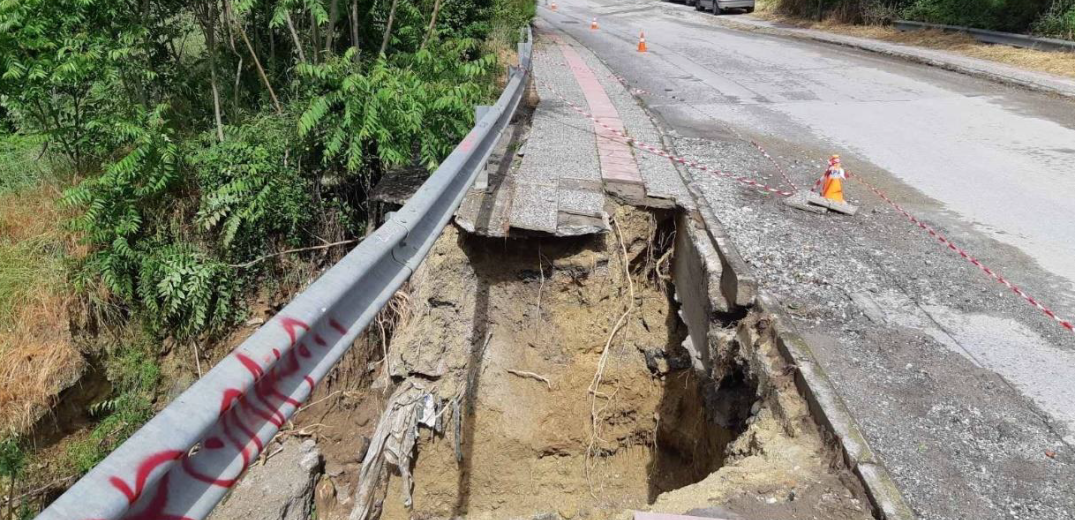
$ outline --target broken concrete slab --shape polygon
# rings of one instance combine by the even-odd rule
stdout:
[[[557,236],[577,236],[591,234],[598,234],[608,232],[610,228],[610,224],[607,215],[595,216],[582,215],[560,212],[558,215]]]
[[[828,211],[825,207],[810,204],[808,200],[808,191],[800,191],[783,199],[783,203],[793,208],[814,213],[822,214]]]
[[[821,206],[835,212],[853,216],[857,211],[858,207],[845,202],[834,201],[823,197],[817,196],[817,198],[810,200],[810,204]]]
[[[558,208],[560,212],[599,218],[605,215],[604,207],[605,199],[601,184],[599,182],[576,179],[560,179],[558,186]]]
[[[802,190],[784,199],[785,204],[796,208],[819,213],[824,213],[825,209],[848,215],[853,215],[857,212],[858,207],[845,202],[840,202],[825,198],[814,192],[807,190]],[[813,209],[813,207],[818,207],[820,211]]]
[[[557,185],[516,183],[510,218],[510,227],[515,228],[543,232],[552,234],[556,233],[558,220],[558,190]]]
[[[278,448],[274,445],[267,446],[266,451],[271,454],[263,463],[254,463],[225,499],[209,516],[210,520],[247,519],[252,520],[305,520],[312,517],[315,487],[322,467],[321,455],[313,439],[302,442],[289,438]]]

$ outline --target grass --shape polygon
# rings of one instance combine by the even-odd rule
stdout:
[[[66,235],[60,227],[65,218],[56,201],[61,188],[47,179],[47,168],[35,162],[20,164],[5,163],[0,168],[0,437],[24,432],[46,410],[63,386],[72,382],[82,370],[85,361],[70,339],[68,311],[70,302],[64,256],[70,249]],[[36,156],[40,154],[40,142],[31,138],[3,136],[0,140],[4,158]]]
[[[17,134],[0,134],[0,195],[7,193],[12,193],[32,186],[45,177],[50,169],[42,157],[43,145],[43,139],[38,136],[28,136]]]
[[[947,51],[970,57],[992,61],[1027,70],[1075,78],[1075,52],[1053,52],[979,43],[968,35],[928,30],[902,32],[888,26],[876,25],[853,25],[830,20],[816,21],[790,17],[776,13],[776,1],[762,1],[757,4],[756,17],[804,28],[913,46]]]

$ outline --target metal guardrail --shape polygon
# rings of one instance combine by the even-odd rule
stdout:
[[[1041,38],[1018,34],[992,31],[965,27],[927,23],[914,21],[898,20],[892,23],[898,30],[905,31],[931,29],[947,32],[960,32],[968,34],[981,42],[1050,51],[1056,51],[1075,52],[1075,42],[1051,38]]]
[[[529,73],[533,40],[529,27],[519,48],[520,66],[509,68],[509,81],[498,100],[402,208],[255,333],[37,516],[42,520],[145,518],[204,519],[339,359],[424,258],[458,206],[511,119],[524,92]]]

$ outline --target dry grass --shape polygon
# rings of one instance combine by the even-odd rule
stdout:
[[[68,312],[70,301],[62,254],[69,249],[66,236],[59,227],[65,218],[55,202],[60,190],[52,185],[40,185],[18,192],[0,196],[0,436],[24,432],[46,411],[61,390],[75,380],[84,368],[85,360],[71,342]]]
[[[887,26],[873,25],[853,25],[826,20],[819,22],[783,16],[775,13],[775,2],[759,2],[755,15],[760,18],[793,26],[858,37],[874,39],[907,45],[947,51],[966,56],[1005,64],[1026,70],[1075,78],[1075,53],[1065,52],[1050,52],[996,45],[982,44],[965,34],[945,33],[938,31],[913,31],[903,32]]]

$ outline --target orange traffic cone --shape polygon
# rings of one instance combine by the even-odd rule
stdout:
[[[592,20],[590,28],[592,30],[597,30],[598,28],[598,24],[595,16]]]
[[[638,52],[647,52],[647,48],[644,33],[644,31],[640,31],[640,34],[638,46]]]
[[[845,202],[842,191],[842,179],[846,178],[846,174],[842,167],[839,155],[833,155],[829,161],[829,166],[824,175],[821,193],[824,198],[843,203]]]

